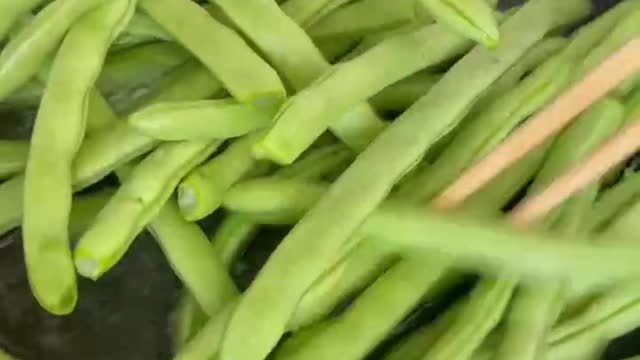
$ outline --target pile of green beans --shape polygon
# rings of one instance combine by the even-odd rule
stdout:
[[[518,7],[502,11],[495,0],[208,0],[0,0],[0,109],[35,115],[30,138],[0,138],[0,235],[21,227],[27,275],[32,293],[43,309],[54,315],[72,314],[80,296],[77,275],[97,282],[123,259],[140,232],[151,232],[183,288],[171,322],[175,360],[348,360],[593,359],[600,355],[610,341],[640,326],[639,246],[640,182],[635,160],[613,170],[548,213],[528,231],[507,224],[507,210],[540,191],[584,159],[622,127],[640,116],[640,74],[633,76],[578,117],[573,124],[503,172],[456,209],[444,212],[426,207],[463,172],[499,145],[510,133],[640,33],[640,0],[627,0],[575,29],[591,12],[590,0],[528,0]],[[245,291],[234,280],[232,268],[249,265],[244,255],[271,225],[290,229]],[[412,316],[464,282],[470,272],[478,280],[429,322]],[[220,219],[208,234],[198,221]]]

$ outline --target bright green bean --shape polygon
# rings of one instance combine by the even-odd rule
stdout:
[[[426,94],[433,86],[439,80],[440,76],[429,72],[420,72],[397,82],[387,87],[371,98],[371,102],[374,108],[381,112],[398,111],[396,112],[404,111],[416,102],[420,98]]]
[[[2,0],[0,3],[0,13],[3,17],[3,20],[0,24],[0,41],[4,40],[7,35],[15,24],[19,21],[21,17],[27,14],[35,8],[45,2],[45,0],[26,0],[22,1],[8,0]]]
[[[93,222],[100,211],[106,204],[115,192],[115,190],[111,188],[106,188],[98,191],[87,194],[83,194],[74,196],[69,217],[69,233],[72,239],[78,237],[88,229]]]
[[[224,265],[216,253],[211,250],[211,245],[205,235],[197,224],[187,222],[181,217],[177,204],[171,198],[162,208],[149,224],[149,228],[167,257],[175,272],[206,313],[210,316],[214,316],[222,309],[225,304],[236,296],[237,291]]]
[[[98,79],[97,84],[98,88],[105,94],[109,94],[129,88],[134,88],[143,85],[167,72],[173,68],[186,62],[191,57],[188,53],[178,46],[171,43],[161,42],[157,43],[146,44],[115,52],[109,55],[106,60],[105,65]]]
[[[194,54],[225,86],[238,101],[252,103],[256,105],[271,108],[280,104],[286,96],[285,89],[276,72],[253,51],[244,41],[241,37],[215,20],[203,9],[199,5],[188,0],[141,0],[140,5],[147,13],[178,41]],[[216,43],[215,47],[205,45],[211,42]],[[221,53],[218,49],[225,49]]]
[[[383,0],[365,0],[342,7],[310,26],[307,31],[313,38],[349,36],[363,36],[371,32],[388,30],[411,22],[417,18],[415,0],[400,0],[391,2]]]
[[[26,83],[38,72],[52,52],[58,45],[74,22],[86,12],[101,4],[105,0],[56,0],[47,6],[24,28],[7,44],[0,54],[0,100],[5,98]]]
[[[531,46],[556,27],[581,17],[589,11],[589,2],[581,1],[560,4],[550,0],[535,0],[529,2],[502,26],[502,44],[490,54],[483,48],[475,49],[456,64],[430,92],[399,118],[369,146],[333,185],[329,192],[293,229],[272,256],[244,295],[229,325],[222,347],[222,358],[251,360],[264,358],[277,343],[295,306],[306,289],[324,270],[355,230],[385,197],[399,178],[408,170],[433,143],[452,128],[483,90],[511,66]],[[248,331],[254,335],[249,339],[241,335]],[[272,288],[277,282],[285,292]],[[270,311],[255,311],[267,307]],[[306,115],[315,109],[307,109]]]
[[[439,338],[422,359],[426,360],[439,359],[468,359],[481,344],[484,339],[500,320],[512,296],[518,279],[514,274],[502,274],[496,278],[483,279],[474,289],[466,303],[460,309],[458,319],[454,320],[447,331]]]
[[[305,28],[311,25],[334,10],[352,0],[286,0],[281,6],[284,12],[297,23]]]
[[[256,164],[256,160],[251,157],[251,148],[258,137],[256,133],[239,139],[234,142],[224,151],[190,173],[180,184],[178,191],[178,199],[180,208],[183,215],[189,221],[199,220],[207,216],[220,206],[224,195],[230,187],[246,175]]]
[[[188,102],[161,103],[147,107],[130,115],[128,119],[129,125],[147,136],[165,141],[218,139],[224,139],[238,137],[268,126],[276,110],[270,111],[245,104],[239,103],[231,99],[222,99],[220,100],[204,100]]]
[[[470,40],[448,32],[443,25],[429,25],[412,33],[397,36],[384,41],[360,56],[334,67],[311,86],[289,99],[276,117],[274,126],[256,146],[255,152],[258,157],[268,158],[280,164],[289,164],[326,130],[328,126],[338,114],[346,113],[352,106],[367,99],[386,87],[418,71],[448,60],[467,51],[473,45]],[[386,69],[384,73],[374,77],[370,76],[370,69],[382,69]]]
[[[29,148],[29,143],[25,141],[0,140],[0,179],[22,172],[26,165]]]
[[[76,267],[81,275],[95,280],[116,264],[124,254],[133,240],[148,222],[156,216],[175,188],[180,180],[188,171],[208,157],[220,145],[220,141],[191,141],[193,142],[170,143],[162,145],[139,164],[100,214],[98,219],[80,240],[74,252]]]
[[[465,120],[445,150],[436,160],[430,171],[426,171],[403,186],[412,190],[417,184],[421,184],[422,189],[419,193],[420,198],[427,200],[439,193],[450,183],[456,179],[467,167],[484,156],[500,143],[523,121],[557,96],[569,83],[571,77],[572,63],[564,61],[560,58],[553,58],[539,68],[511,91],[491,104],[488,108],[472,118]],[[402,187],[399,193],[403,193]]]
[[[300,91],[331,68],[329,64],[306,33],[293,21],[284,14],[274,1],[248,0],[240,2],[231,0],[214,1],[239,27],[257,46],[267,57],[274,66],[289,82],[296,91]],[[337,137],[357,151],[363,150],[384,128],[385,124],[368,104],[364,103],[359,105],[332,121],[330,128]]]
[[[494,16],[493,10],[485,0],[420,0],[420,3],[424,5],[430,13],[437,21],[441,22],[457,32],[478,42],[489,48],[493,48],[497,46],[500,36],[498,25]]]
[[[328,184],[310,182],[288,179],[264,178],[260,179],[250,179],[236,184],[227,191],[222,200],[222,205],[227,209],[245,215],[258,223],[279,225],[294,224],[302,217],[307,210],[321,198],[328,188]]]
[[[52,66],[46,90],[35,123],[25,176],[23,229],[25,256],[30,284],[36,298],[45,309],[55,314],[66,314],[72,311],[77,300],[75,272],[69,249],[69,239],[68,228],[72,197],[72,183],[71,170],[75,155],[83,139],[86,125],[86,99],[102,67],[108,48],[115,37],[124,27],[135,9],[135,1],[119,0],[108,2],[89,12],[71,27],[58,52]],[[78,64],[77,58],[83,58],[82,65]],[[52,185],[57,191],[51,191]]]
[[[359,359],[372,350],[374,346],[388,334],[387,323],[398,323],[408,315],[424,296],[428,296],[428,292],[443,276],[444,272],[424,272],[425,260],[419,259],[406,259],[384,273],[358,297],[352,305],[336,320],[328,320],[328,324],[322,325],[322,329],[311,338],[294,351],[287,351],[285,355],[277,358],[282,360],[305,359]],[[360,334],[364,331],[372,335],[375,341],[368,337],[358,336],[354,337],[353,334]],[[365,321],[371,318],[371,314],[376,314],[376,321]],[[432,268],[446,268],[431,263]],[[440,260],[431,260],[437,262]]]

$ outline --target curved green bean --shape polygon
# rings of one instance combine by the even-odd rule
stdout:
[[[271,108],[280,104],[286,96],[285,89],[276,72],[251,49],[241,37],[215,20],[203,9],[199,5],[188,0],[139,0],[140,6],[157,22],[179,42],[195,55],[225,86],[238,101],[251,103],[260,107],[264,106]],[[216,47],[205,46],[212,40]],[[218,49],[225,49],[221,53]],[[180,18],[174,15],[181,14]]]
[[[328,70],[330,66],[308,35],[293,21],[284,14],[274,1],[249,0],[240,2],[231,0],[214,1],[256,45],[264,53],[274,66],[291,84],[294,90],[301,91]],[[367,104],[363,103],[341,116],[332,121],[330,128],[335,135],[355,150],[360,151],[366,147],[384,128],[385,124]]]
[[[23,237],[28,276],[33,293],[40,304],[47,310],[55,314],[66,314],[72,311],[77,301],[77,293],[75,271],[69,248],[68,228],[72,197],[72,185],[71,170],[75,155],[85,134],[87,106],[86,99],[98,75],[110,44],[132,15],[136,2],[128,0],[116,0],[104,4],[84,16],[72,26],[61,46],[52,65],[47,87],[35,123],[25,175],[24,196]],[[77,62],[77,58],[83,58],[82,65]],[[53,185],[57,191],[49,190]]]
[[[174,200],[170,198],[149,224],[149,229],[158,242],[173,269],[202,308],[210,316],[216,316],[226,303],[235,298],[237,290],[224,265],[216,253],[212,250],[209,241],[198,225],[184,220],[180,214],[178,207]]]
[[[233,186],[227,191],[222,200],[222,205],[227,209],[245,215],[258,223],[267,224],[295,224],[304,214],[307,210],[321,198],[328,188],[328,184],[324,184],[288,179],[263,178],[243,181]]]
[[[33,21],[20,31],[5,47],[0,54],[0,99],[4,99],[27,82],[38,72],[52,52],[58,45],[74,22],[85,13],[104,2],[104,0],[56,0],[48,5],[35,17]]]
[[[357,228],[388,194],[395,182],[415,164],[426,150],[453,127],[482,91],[510,67],[530,47],[563,22],[571,22],[587,14],[591,3],[580,0],[560,3],[550,0],[534,0],[529,2],[502,26],[502,42],[491,54],[483,48],[477,48],[459,61],[430,92],[400,117],[370,145],[332,186],[330,190],[292,230],[269,260],[242,298],[232,318],[222,345],[221,358],[253,360],[264,358],[273,348],[285,330],[287,322],[301,296],[323,271]],[[274,291],[273,283],[279,283],[287,292]],[[244,335],[249,331],[253,334],[249,340]],[[304,115],[316,110],[311,107]],[[267,307],[270,311],[255,311]],[[463,83],[468,84],[463,89],[459,86]],[[290,272],[291,267],[301,271]],[[304,256],[312,252],[314,257]],[[383,169],[379,163],[387,164]]]
[[[270,125],[272,117],[275,112],[256,108],[250,105],[239,103],[231,99],[223,99],[219,100],[204,100],[189,102],[161,103],[147,107],[130,115],[128,119],[129,125],[147,136],[165,141],[218,139],[224,139],[238,137]]]
[[[208,157],[220,145],[220,141],[191,141],[193,142],[169,143],[160,146],[136,167],[111,200],[101,212],[98,219],[88,231],[83,235],[74,251],[75,264],[80,275],[96,280],[118,262],[134,239],[147,223],[155,217],[169,198],[180,180],[188,171]]]
[[[29,148],[29,142],[24,141],[0,140],[0,179],[17,174],[23,171],[26,165]]]
[[[313,38],[332,38],[343,36],[363,36],[371,32],[383,31],[407,24],[415,20],[416,16],[416,6],[414,0],[400,0],[391,2],[383,0],[366,0],[347,5],[338,9],[310,26],[307,31]]]
[[[493,48],[497,46],[500,38],[497,21],[496,21],[493,10],[485,0],[419,0],[436,20],[448,26],[455,31],[480,43],[489,48]]]

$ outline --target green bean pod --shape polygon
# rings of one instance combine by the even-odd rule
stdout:
[[[447,185],[453,181],[470,165],[481,158],[502,142],[522,121],[556,97],[570,82],[572,70],[572,64],[559,58],[553,58],[539,68],[511,91],[495,101],[486,109],[473,118],[465,120],[447,147],[435,161],[432,171],[427,171],[405,184],[405,188],[414,188],[417,184],[421,184],[422,191],[419,195],[422,200],[428,200],[443,190]],[[400,188],[399,195],[404,192]]]
[[[19,21],[21,17],[27,14],[35,8],[45,2],[45,0],[26,0],[22,1],[2,0],[0,3],[0,13],[3,17],[3,20],[0,24],[0,41],[4,40],[14,25]]]
[[[620,182],[610,189],[605,191],[595,203],[589,215],[589,221],[585,221],[590,230],[595,231],[600,231],[612,222],[616,217],[629,209],[640,197],[640,173],[634,172],[624,177]]]
[[[3,99],[25,84],[38,72],[52,52],[54,51],[74,22],[85,13],[104,2],[104,0],[56,0],[47,6],[24,28],[7,44],[0,54],[0,99]]]
[[[69,217],[69,233],[72,239],[76,238],[83,234],[90,226],[94,222],[96,217],[116,191],[112,188],[106,188],[98,191],[87,194],[76,195],[73,199],[71,211]]]
[[[366,0],[350,4],[342,7],[310,26],[307,31],[314,38],[332,38],[344,36],[363,36],[372,32],[383,31],[395,28],[412,22],[417,17],[415,0],[400,0],[391,2],[382,0]]]
[[[239,103],[231,99],[222,99],[220,100],[204,100],[189,102],[161,103],[147,107],[129,116],[128,121],[129,125],[147,136],[164,141],[224,139],[238,137],[270,125],[274,111],[268,111],[256,108],[250,105]]]
[[[457,32],[478,42],[489,48],[495,48],[500,40],[500,35],[495,17],[492,9],[486,1],[482,0],[420,0],[421,3],[437,21],[441,22]]]
[[[180,184],[178,191],[178,200],[181,211],[186,220],[192,221],[199,220],[207,216],[220,206],[224,195],[230,187],[246,175],[256,164],[256,160],[251,157],[251,148],[257,138],[257,134],[251,134],[237,140],[220,154],[192,171]]]
[[[222,206],[229,210],[243,214],[255,221],[262,224],[271,224],[275,225],[294,224],[302,217],[307,210],[321,198],[328,188],[328,184],[315,183],[289,179],[264,178],[260,179],[252,179],[235,184],[227,191],[222,200]]]
[[[125,36],[138,37],[155,40],[172,41],[172,36],[162,29],[156,22],[143,12],[137,11],[129,23],[124,33]]]
[[[197,4],[187,0],[140,0],[140,6],[146,12],[179,42],[195,55],[225,86],[238,101],[251,103],[260,107],[264,106],[271,108],[280,104],[286,96],[285,89],[276,72],[251,49],[240,36],[218,22]],[[213,41],[217,45],[213,47],[205,45]],[[180,18],[174,15],[181,14]]]
[[[12,178],[0,184],[0,206],[0,234],[4,234],[8,231],[13,229],[21,224],[24,206],[23,202],[24,182],[24,175],[17,175]]]
[[[327,320],[328,324],[321,324],[322,329],[294,350],[283,351],[283,356],[276,357],[283,360],[306,359],[312,360],[319,359],[359,359],[365,356],[388,334],[388,323],[398,323],[412,311],[442,277],[444,272],[424,272],[425,263],[424,259],[408,259],[397,264],[383,274],[358,297],[354,302],[337,320]],[[434,259],[431,267],[445,269],[434,264],[442,261]],[[365,321],[370,318],[372,313],[376,314],[376,321]],[[362,327],[366,327],[366,336],[362,336],[364,332]],[[353,334],[360,334],[356,337],[349,336]]]
[[[419,72],[387,87],[371,98],[371,102],[374,108],[381,113],[392,111],[400,112],[405,110],[415,103],[418,99],[425,95],[433,86],[439,80],[440,76],[429,72]]]
[[[220,141],[191,141],[193,142],[170,143],[162,145],[140,163],[101,212],[98,219],[90,229],[83,235],[74,252],[75,265],[80,275],[96,280],[117,263],[124,254],[133,240],[150,220],[156,216],[175,188],[181,178],[191,169],[205,159],[220,145]]]
[[[551,0],[532,0],[525,5],[502,26],[502,42],[491,54],[483,48],[475,49],[458,62],[430,92],[400,117],[370,145],[332,186],[330,190],[290,232],[263,268],[243,297],[229,324],[220,354],[222,358],[252,360],[264,358],[274,347],[285,330],[288,319],[302,295],[324,270],[358,227],[388,194],[393,186],[420,158],[428,148],[451,129],[487,86],[493,82],[521,57],[531,46],[557,27],[580,18],[590,11],[589,1],[578,0],[560,4]],[[286,296],[271,287],[276,282],[287,289]],[[249,331],[253,334],[249,342],[243,335]],[[317,109],[306,109],[305,117]],[[255,311],[268,306],[269,312]],[[341,85],[346,85],[350,81],[344,78]],[[291,268],[301,269],[292,274]],[[468,84],[463,89],[459,86],[463,83]],[[304,256],[312,252],[314,257]],[[383,169],[379,163],[387,164]]]
[[[308,88],[287,100],[276,117],[274,126],[256,146],[255,153],[258,157],[268,158],[280,164],[288,164],[297,158],[334,120],[337,115],[346,113],[352,106],[367,99],[386,87],[418,71],[448,60],[467,51],[473,45],[470,40],[448,32],[442,25],[430,25],[414,32],[390,38],[358,57],[334,67]],[[374,77],[370,77],[370,69],[382,69],[386,69],[385,73]]]
[[[0,179],[14,175],[23,171],[26,165],[29,149],[29,143],[24,141],[0,140]]]
[[[245,248],[258,231],[259,225],[242,214],[231,213],[226,217],[218,227],[211,241],[222,261],[229,267]]]
[[[67,314],[72,311],[77,300],[77,292],[74,266],[69,249],[69,237],[68,228],[72,197],[72,183],[71,170],[75,155],[84,137],[87,111],[87,97],[102,67],[106,53],[115,36],[123,29],[135,8],[135,1],[125,0],[110,1],[85,15],[71,27],[58,52],[52,66],[46,90],[34,126],[25,177],[24,192],[24,213],[23,226],[25,257],[30,284],[36,298],[43,307],[54,314]],[[81,67],[77,61],[78,57],[83,59]],[[50,192],[52,185],[56,190]],[[53,277],[52,269],[56,270]]]
[[[202,308],[210,316],[216,316],[226,303],[235,298],[237,290],[228,273],[227,269],[218,256],[211,248],[209,241],[198,225],[184,220],[181,215],[178,207],[174,200],[170,198],[149,224],[149,228],[162,249],[173,269]]]
[[[459,309],[458,318],[452,323],[448,329],[433,345],[422,359],[427,360],[452,359],[469,359],[485,338],[497,325],[501,319],[504,312],[508,305],[516,286],[518,277],[512,274],[506,273],[494,278],[482,279],[472,292],[468,301]]]
[[[351,0],[286,0],[281,6],[284,12],[302,27],[306,28],[314,23],[334,10],[349,2]]]
[[[298,91],[302,90],[328,70],[330,66],[313,42],[301,27],[285,15],[273,1],[248,0],[243,2],[224,0],[215,2],[233,21],[258,47],[263,52],[278,71],[287,79],[294,89]],[[364,149],[384,128],[385,124],[368,105],[363,103],[333,121],[330,128],[341,140],[357,151]]]

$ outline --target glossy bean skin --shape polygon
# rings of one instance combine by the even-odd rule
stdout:
[[[35,17],[33,21],[20,31],[7,45],[0,54],[0,99],[4,99],[32,78],[40,69],[52,52],[58,45],[74,22],[86,12],[101,4],[104,0],[56,0],[48,5]]]
[[[132,15],[136,1],[118,0],[103,5],[88,13],[72,26],[65,38],[52,65],[48,83],[35,123],[25,175],[23,229],[25,256],[30,284],[36,298],[43,307],[54,314],[67,314],[74,309],[77,298],[75,272],[69,249],[68,227],[72,196],[72,183],[71,170],[75,156],[85,134],[87,106],[86,99],[100,71],[110,44]],[[77,57],[83,58],[82,66],[78,66]],[[56,269],[54,278],[51,269]],[[52,185],[57,191],[51,191]]]
[[[190,102],[161,103],[147,107],[129,116],[128,121],[131,126],[147,136],[165,141],[216,139],[225,139],[239,137],[266,127],[270,125],[272,116],[275,112],[255,108],[254,106],[239,103],[231,99],[221,99]]]
[[[451,128],[482,91],[505,71],[532,45],[541,39],[547,32],[560,25],[554,14],[558,10],[554,4],[545,0],[529,2],[502,27],[503,43],[490,55],[483,49],[477,48],[456,64],[431,92],[400,117],[367,148],[333,186],[327,194],[293,229],[267,263],[252,285],[245,294],[232,318],[222,348],[221,359],[260,359],[269,353],[284,331],[286,323],[303,293],[320,274],[353,232],[389,192],[396,181],[417,161],[427,148]],[[583,16],[589,5],[581,1],[571,5],[569,13],[557,14],[567,21]],[[250,345],[239,339],[249,328],[254,335]],[[285,296],[271,287],[276,280],[287,289]],[[384,170],[372,171],[381,161],[388,165]],[[288,271],[292,266],[305,270],[293,274]],[[458,85],[462,82],[473,84],[461,91]],[[265,307],[271,310],[267,313],[256,310]],[[302,254],[315,253],[311,259]],[[438,120],[424,122],[425,117]],[[266,326],[256,327],[256,324],[270,324]],[[455,98],[449,95],[456,92]]]
[[[269,108],[279,105],[286,95],[285,89],[276,72],[254,52],[238,35],[215,20],[203,9],[198,4],[184,0],[142,0],[139,5],[157,22],[178,41],[190,50],[225,86],[237,101],[251,103],[259,107],[265,106]],[[218,48],[202,45],[211,41],[212,35]],[[178,13],[183,15],[179,17],[174,17]],[[206,34],[206,38],[202,38],[202,34]],[[217,49],[225,49],[222,53]]]
[[[75,264],[80,275],[96,280],[118,262],[134,239],[147,223],[156,216],[172,193],[181,178],[191,169],[205,159],[220,145],[220,141],[192,141],[194,142],[170,143],[162,145],[136,167],[111,200],[101,212],[98,219],[80,240],[74,252]]]

